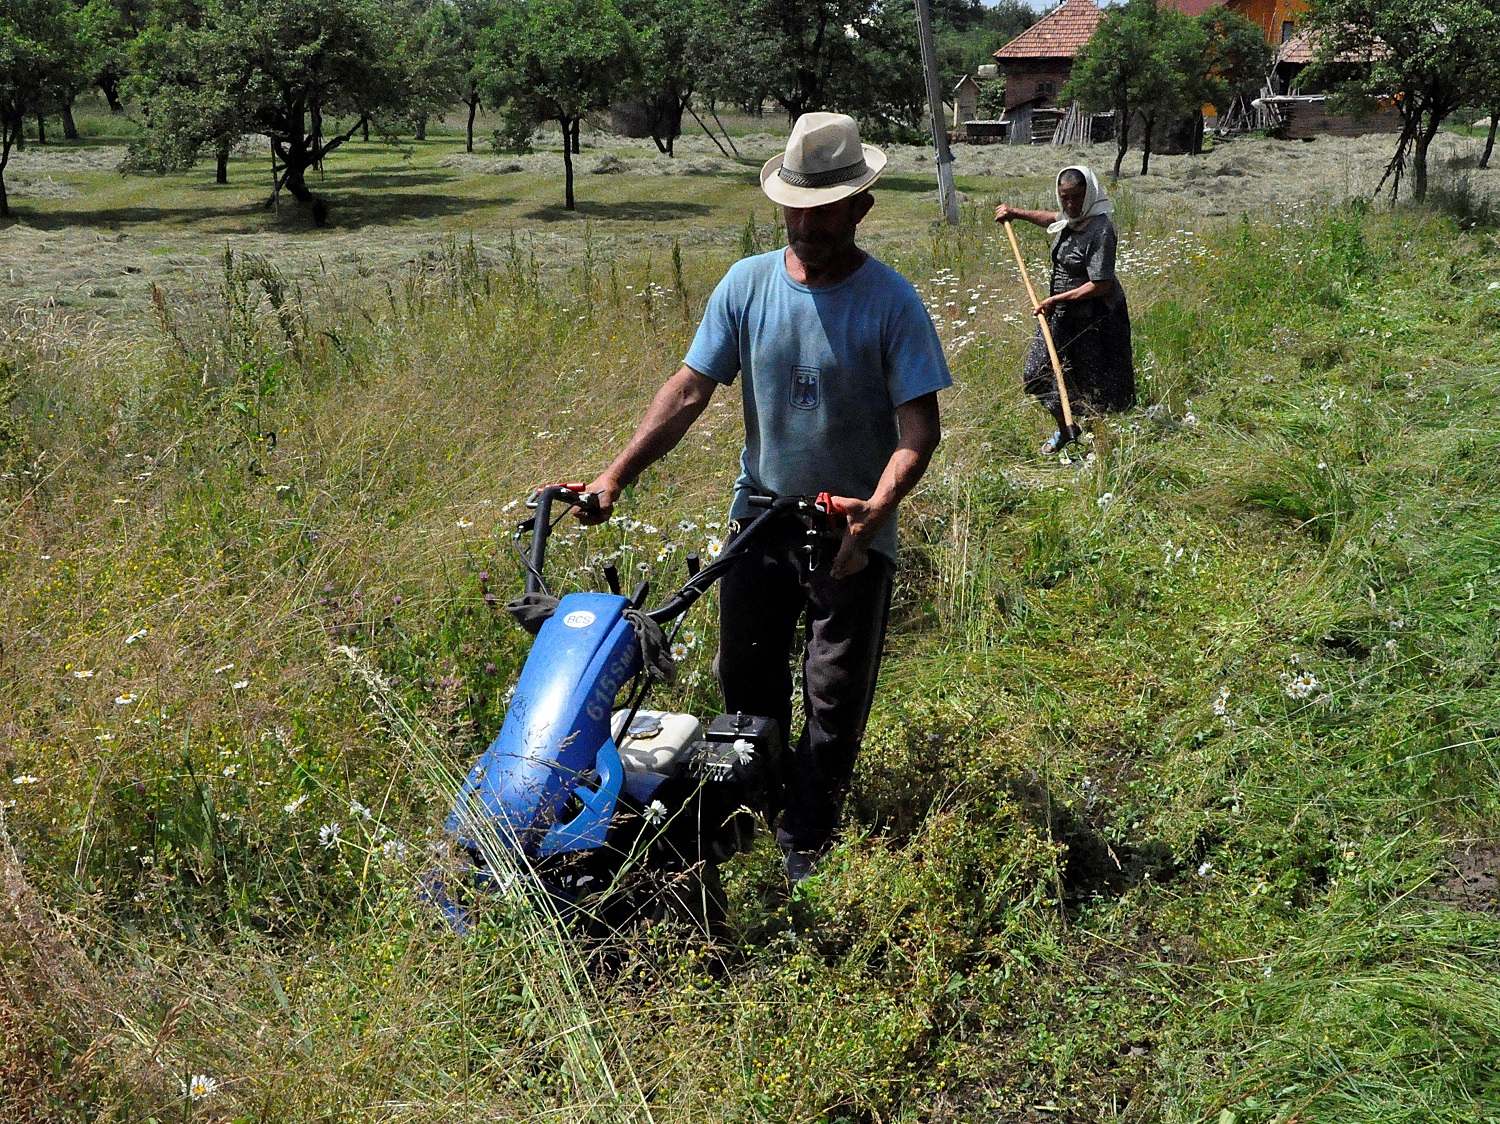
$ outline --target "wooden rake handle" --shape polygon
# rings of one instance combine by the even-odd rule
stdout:
[[[1065,425],[1063,440],[1065,444],[1072,439],[1073,422],[1070,403],[1061,365],[1045,314],[1037,313],[1036,318],[1039,324],[1055,375]],[[1033,309],[1039,304],[1011,222],[1007,219],[1003,224]]]

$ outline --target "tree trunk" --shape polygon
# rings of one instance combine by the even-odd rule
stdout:
[[[36,118],[37,124],[38,145],[46,145],[46,137],[45,118],[43,114],[39,111]]]
[[[1205,118],[1201,108],[1194,115],[1196,127],[1193,137],[1191,149],[1192,154],[1198,155],[1203,153],[1203,142]]]
[[[1418,203],[1425,201],[1428,188],[1428,174],[1427,159],[1429,146],[1437,130],[1437,118],[1431,118],[1433,127],[1421,129],[1415,139],[1412,165],[1413,199]]]
[[[226,142],[220,145],[216,152],[216,169],[215,180],[216,184],[224,185],[228,183],[228,164],[230,152],[230,145]]]
[[[466,152],[472,154],[474,142],[474,131],[477,112],[480,104],[480,100],[477,94],[471,94],[468,103],[468,110],[466,140]]]
[[[1128,151],[1130,124],[1130,112],[1128,104],[1115,106],[1115,123],[1117,150],[1111,179],[1111,183],[1118,183],[1124,158]]]
[[[1146,176],[1149,171],[1149,164],[1154,128],[1154,116],[1146,116],[1144,120],[1144,127],[1142,151],[1141,175]]]
[[[63,104],[61,112],[61,117],[64,139],[72,141],[80,139],[72,111],[72,99],[68,98]]]
[[[362,138],[364,143],[369,143],[370,139],[370,130],[368,117],[364,117],[361,121]]]
[[[567,117],[560,118],[564,140],[563,149],[565,172],[565,208],[570,211],[576,210],[574,190],[574,169],[572,159],[572,148],[570,142],[572,123]]]
[[[1487,169],[1495,146],[1497,127],[1500,123],[1500,109],[1495,109],[1491,113],[1486,145],[1478,166],[1481,169]]]
[[[576,155],[581,154],[580,129],[581,131],[581,116],[573,119],[572,125],[570,133],[565,133],[565,137],[570,138],[571,152]]]
[[[427,117],[423,115],[414,119],[414,123],[415,139],[419,141],[425,141],[427,129]]]
[[[123,113],[123,106],[119,98],[119,80],[117,76],[111,75],[104,75],[99,78],[98,84],[106,99],[110,112],[117,115]]]
[[[15,132],[12,128],[12,122],[0,117],[0,217],[8,217],[10,213],[8,206],[8,198],[4,183],[4,171],[9,159],[15,137]]]

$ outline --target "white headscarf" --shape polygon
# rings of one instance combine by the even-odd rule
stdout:
[[[1076,165],[1062,169],[1058,174],[1055,184],[1058,205],[1059,219],[1046,227],[1055,247],[1063,229],[1070,228],[1076,230],[1080,229],[1095,216],[1112,214],[1114,209],[1105,189],[1101,186],[1092,170],[1086,166]],[[1060,181],[1067,172],[1075,172],[1082,176],[1085,186],[1084,200],[1080,214],[1076,219],[1068,217],[1063,207],[1060,191]]]

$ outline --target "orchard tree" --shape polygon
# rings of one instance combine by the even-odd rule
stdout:
[[[1156,59],[1154,38],[1159,14],[1155,0],[1128,0],[1124,6],[1109,10],[1084,48],[1076,55],[1069,80],[1059,94],[1060,102],[1075,102],[1088,112],[1114,111],[1117,150],[1111,178],[1117,181],[1128,148],[1133,115],[1145,109],[1144,102],[1154,89]]]
[[[453,0],[435,6],[434,11],[440,23],[440,38],[453,60],[459,101],[467,108],[466,152],[473,153],[475,121],[483,100],[481,85],[485,77],[479,67],[479,49],[481,37],[495,26],[503,0]]]
[[[1500,49],[1492,52],[1476,78],[1476,91],[1475,104],[1487,110],[1489,114],[1486,142],[1478,165],[1479,169],[1488,169],[1495,146],[1497,129],[1500,125]]]
[[[1500,43],[1500,0],[1316,0],[1303,22],[1318,44],[1309,79],[1333,82],[1344,105],[1371,108],[1382,99],[1395,99],[1403,124],[1396,148],[1376,191],[1390,178],[1394,195],[1410,163],[1413,198],[1424,200],[1428,189],[1428,150],[1444,118],[1462,106],[1479,102],[1484,78]]]
[[[193,26],[158,20],[142,53],[145,63],[141,94],[154,149],[189,162],[210,145],[222,152],[225,139],[233,135],[258,134],[268,137],[276,166],[273,196],[284,188],[301,204],[312,205],[318,222],[324,211],[307,185],[305,176],[372,118],[404,112],[413,98],[408,67],[401,53],[400,12],[378,0],[206,0]]]
[[[428,121],[438,118],[459,99],[463,64],[448,38],[452,9],[446,0],[404,6],[400,20],[400,41],[397,48],[404,60],[404,79],[407,89],[402,101],[418,140],[425,140]]]
[[[151,0],[87,0],[81,11],[82,33],[87,46],[89,65],[88,80],[102,91],[112,114],[123,114],[122,88],[134,69],[133,52],[136,38],[150,23],[152,12]]]
[[[576,210],[573,157],[576,151],[579,126],[585,114],[605,108],[628,65],[630,34],[627,24],[611,0],[510,0],[497,16],[494,26],[481,34],[478,66],[482,91],[492,105],[503,106],[512,134],[527,131],[546,121],[557,121],[562,131],[565,178],[565,209]]]
[[[1198,16],[1198,24],[1205,36],[1206,47],[1201,74],[1203,101],[1226,110],[1238,99],[1248,101],[1258,95],[1272,64],[1273,52],[1265,40],[1260,27],[1242,15],[1222,5],[1217,5]],[[1202,122],[1200,106],[1199,122],[1194,151],[1201,151]]]
[[[74,77],[70,67],[78,57],[74,11],[61,0],[0,0],[0,217],[10,214],[3,176],[12,150],[23,142],[25,120],[55,104]]]
[[[1167,125],[1190,117],[1198,123],[1201,137],[1201,113],[1206,94],[1204,62],[1207,53],[1205,32],[1195,20],[1170,7],[1156,7],[1153,25],[1152,48],[1138,91],[1138,103],[1143,125],[1141,175],[1147,175],[1157,125]]]
[[[1060,100],[1075,102],[1088,111],[1114,110],[1118,148],[1111,178],[1117,180],[1129,144],[1133,121],[1139,117],[1142,128],[1142,175],[1147,174],[1156,128],[1192,116],[1201,121],[1201,106],[1215,87],[1208,79],[1210,60],[1208,36],[1203,25],[1172,7],[1161,6],[1156,0],[1128,0],[1123,6],[1108,10],[1092,38],[1075,59],[1070,79],[1060,93]]]
[[[661,153],[673,156],[675,139],[680,135],[682,116],[698,84],[701,59],[714,48],[703,33],[709,18],[704,0],[619,0],[620,12],[630,28],[628,64],[619,92],[636,100],[645,108],[653,141]]]
[[[895,137],[920,127],[925,100],[913,0],[718,0],[708,83],[716,95],[743,105],[758,105],[769,98],[782,108],[790,122],[811,111],[837,110],[859,118],[872,137]]]

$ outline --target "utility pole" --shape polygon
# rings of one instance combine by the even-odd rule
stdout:
[[[946,221],[952,225],[958,225],[958,208],[952,168],[953,159],[947,138],[947,130],[943,110],[943,99],[939,79],[929,0],[916,0],[919,42],[923,65],[933,143],[936,157],[940,205]]]

